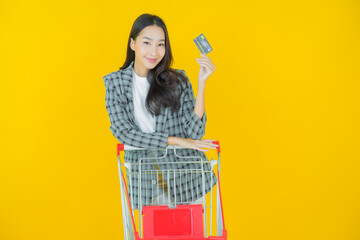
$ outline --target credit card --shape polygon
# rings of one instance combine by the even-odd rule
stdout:
[[[213,50],[209,43],[203,34],[200,35],[194,39],[194,41],[196,45],[199,49],[202,54],[207,54]]]

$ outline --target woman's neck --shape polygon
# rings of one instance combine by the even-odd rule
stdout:
[[[136,62],[134,62],[134,66],[133,67],[134,71],[136,74],[137,75],[141,77],[146,77],[149,70],[145,67],[139,67],[139,64],[136,64]]]

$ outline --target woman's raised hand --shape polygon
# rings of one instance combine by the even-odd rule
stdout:
[[[199,83],[205,83],[205,82],[215,70],[215,65],[213,64],[211,59],[205,54],[201,54],[201,58],[196,58],[196,60],[200,66],[199,76],[198,79]]]

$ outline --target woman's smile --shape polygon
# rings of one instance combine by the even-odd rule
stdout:
[[[156,59],[146,58],[149,62],[154,63],[158,60]]]

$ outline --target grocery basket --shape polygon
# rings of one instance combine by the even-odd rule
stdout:
[[[204,160],[201,154],[194,156],[182,156],[177,153],[187,149],[174,145],[169,145],[159,154],[158,150],[134,147],[118,143],[117,152],[121,197],[124,236],[124,240],[179,240],[189,239],[204,240],[227,239],[227,232],[225,228],[220,187],[220,148],[219,141],[213,141],[217,146],[217,160]],[[211,179],[210,184],[215,181],[217,186],[216,194],[212,186],[207,195],[205,188],[205,174],[217,179]],[[215,194],[216,196],[216,235],[212,237],[213,229],[213,210],[215,211],[213,199]],[[126,161],[126,155],[131,153],[135,156],[142,156],[136,161],[130,162]],[[170,162],[165,158],[168,154],[176,157],[175,161]],[[213,170],[217,164],[217,176],[213,175]],[[123,163],[121,157],[121,151],[125,151]],[[122,170],[126,169],[126,178]]]

